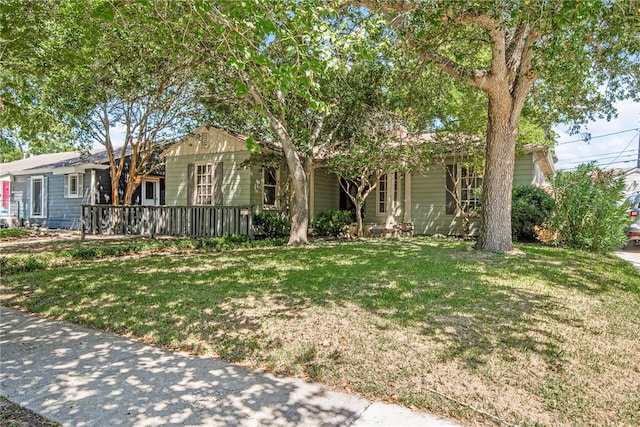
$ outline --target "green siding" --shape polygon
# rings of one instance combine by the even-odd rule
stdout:
[[[455,215],[445,215],[446,197],[446,181],[445,183],[446,172],[443,166],[434,164],[426,174],[416,174],[412,175],[411,188],[411,214],[415,229],[415,234],[434,234],[438,233],[446,235],[452,234],[456,234],[457,225]]]
[[[250,186],[250,206],[259,206],[260,209],[262,209],[263,198],[262,189],[262,184],[263,174],[261,166],[254,165],[249,170],[250,174],[249,178]]]
[[[411,214],[416,234],[423,234],[432,235],[437,233],[447,235],[459,235],[461,228],[460,220],[454,215],[446,215],[446,172],[443,165],[433,165],[425,175],[413,174],[412,179],[412,193]],[[516,159],[514,174],[514,184],[531,184],[534,176],[534,167],[531,153]],[[477,235],[479,218],[472,219],[471,230],[471,235]]]
[[[316,217],[318,213],[323,211],[339,209],[339,193],[340,195],[339,183],[336,175],[328,172],[324,169],[316,169],[314,172],[314,206],[312,214],[312,219]]]
[[[534,173],[534,168],[533,159],[531,154],[527,154],[527,155],[517,158],[515,163],[514,178],[514,185],[528,185],[533,183],[535,174]]]
[[[249,205],[255,196],[255,183],[251,168],[239,166],[242,162],[248,159],[250,153],[235,152],[233,153],[222,153],[173,157],[166,157],[166,204],[172,206],[182,206],[187,205],[188,179],[187,167],[189,163],[204,162],[223,162],[223,205],[231,206]]]

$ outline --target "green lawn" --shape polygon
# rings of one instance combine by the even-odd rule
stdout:
[[[473,251],[469,242],[416,238],[316,244],[305,248],[268,247],[219,251],[149,242],[133,245],[141,251],[110,251],[118,256],[94,259],[95,248],[106,246],[99,241],[38,244],[34,246],[4,244],[1,304],[122,334],[132,335],[163,346],[201,352],[247,366],[310,379],[340,389],[479,424],[508,423],[531,425],[640,425],[640,276],[631,266],[617,258],[535,245],[518,246],[525,254],[490,254]],[[13,268],[27,257],[34,264],[28,268]],[[132,242],[109,241],[110,247],[131,246]]]

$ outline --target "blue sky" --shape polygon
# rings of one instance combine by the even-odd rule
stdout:
[[[629,100],[616,103],[618,117],[610,121],[600,120],[590,123],[581,130],[591,134],[591,142],[583,142],[581,134],[571,135],[566,132],[567,126],[558,126],[554,127],[558,137],[555,151],[558,158],[556,169],[573,170],[581,163],[596,161],[598,166],[604,169],[615,168],[628,168],[636,166],[638,155],[640,123],[640,104]]]

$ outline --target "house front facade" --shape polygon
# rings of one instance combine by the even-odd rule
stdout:
[[[111,204],[111,181],[107,155],[104,149],[92,150],[88,155],[82,155],[78,152],[70,152],[40,155],[8,163],[0,164],[0,180],[3,184],[2,197],[2,211],[0,219],[5,226],[20,226],[28,223],[53,228],[80,229],[81,205],[104,204]],[[133,198],[135,204],[164,204],[164,176],[150,176],[142,180]]]
[[[250,206],[257,210],[278,209],[284,196],[282,183],[286,177],[280,169],[251,164],[245,136],[221,129],[202,127],[189,137],[163,152],[166,163],[166,199],[168,205],[179,206],[206,205],[239,206]],[[364,223],[391,229],[395,224],[412,223],[416,234],[427,234],[460,235],[462,230],[462,210],[474,207],[477,202],[475,189],[482,184],[481,178],[460,164],[450,160],[441,164],[433,163],[425,173],[391,173],[381,176],[374,190],[367,199],[364,208]],[[339,184],[339,177],[321,166],[316,166],[311,170],[309,208],[311,220],[324,210],[348,210],[352,208],[350,201]],[[518,158],[515,167],[514,184],[529,184],[541,187],[547,185],[546,177],[554,173],[553,160],[547,147],[528,146]],[[472,223],[472,235],[477,225]]]

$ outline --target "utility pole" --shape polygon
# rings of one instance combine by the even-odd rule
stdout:
[[[638,151],[637,164],[637,168],[639,168],[640,170],[640,127],[638,130]]]

